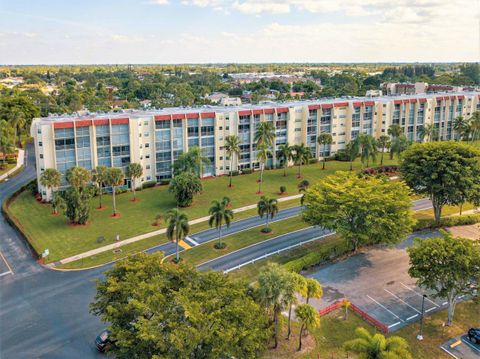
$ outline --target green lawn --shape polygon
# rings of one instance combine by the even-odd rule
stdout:
[[[1,159],[0,162],[0,175],[2,175],[8,171],[15,167],[16,164],[9,163],[5,163],[5,165],[4,166]]]
[[[459,214],[460,210],[460,206],[448,206],[448,205],[443,207],[442,212],[442,217],[444,217]],[[434,213],[433,209],[427,209],[425,210],[419,211],[414,214],[415,218],[419,219],[423,219],[434,218]],[[462,208],[462,213],[473,209],[476,208],[475,206],[470,203],[465,203]]]
[[[65,216],[53,216],[49,205],[37,203],[28,192],[20,194],[17,199],[10,205],[9,213],[13,215],[19,225],[26,234],[37,251],[41,252],[46,248],[50,250],[49,262],[54,261],[114,242],[117,234],[123,239],[152,231],[159,228],[152,226],[156,213],[163,213],[176,206],[173,197],[168,191],[167,186],[161,186],[137,192],[140,202],[131,203],[131,193],[122,194],[117,197],[117,207],[121,214],[120,218],[111,218],[111,196],[103,196],[107,209],[99,211],[94,208],[99,204],[96,198],[92,200],[91,218],[87,226],[68,226]],[[192,206],[184,209],[190,219],[206,216],[210,202],[214,199],[220,199],[224,196],[230,196],[234,208],[257,203],[260,196],[256,194],[258,173],[233,177],[234,188],[228,188],[228,176],[205,180],[203,181],[204,189],[203,193],[197,196]],[[285,185],[290,195],[298,193],[297,186],[300,181],[296,176],[297,167],[288,168],[287,177],[283,177],[283,170],[271,170],[265,172],[263,188],[265,195],[278,197],[279,186]],[[349,162],[341,162],[333,161],[327,163],[327,169],[322,172],[320,163],[302,167],[303,178],[313,183],[327,175],[339,170],[348,170]],[[357,160],[354,165],[356,170],[361,168],[361,163]],[[96,241],[99,236],[106,238],[101,244]],[[387,164],[396,162],[387,160]]]

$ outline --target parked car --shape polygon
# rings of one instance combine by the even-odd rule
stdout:
[[[98,351],[103,352],[105,351],[105,349],[110,342],[110,340],[109,338],[111,333],[107,330],[103,330],[96,338],[95,340],[95,344],[98,350]]]
[[[480,344],[480,328],[472,328],[468,330],[467,336],[469,340],[470,341],[475,344]]]

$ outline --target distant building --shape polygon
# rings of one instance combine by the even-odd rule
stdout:
[[[366,92],[366,96],[369,97],[373,97],[382,96],[382,90],[367,90]]]
[[[0,80],[0,84],[2,84],[8,88],[12,88],[15,86],[22,84],[24,81],[23,77],[8,77]]]
[[[140,100],[140,105],[144,108],[150,108],[152,103],[152,101],[150,100],[142,100],[141,102]]]
[[[214,104],[219,104],[223,106],[237,106],[242,104],[241,99],[238,97],[230,97],[229,95],[222,93],[215,92],[205,97],[208,100]]]
[[[387,95],[409,95],[425,93],[428,85],[427,83],[416,82],[418,83],[386,83],[382,85],[382,92]]]

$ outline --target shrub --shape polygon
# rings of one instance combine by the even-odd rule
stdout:
[[[232,176],[238,176],[239,175],[239,171],[238,170],[234,170],[233,172],[232,170]]]
[[[368,168],[362,171],[363,174],[372,175],[374,175],[386,173],[398,173],[399,171],[399,166],[393,165],[385,165],[387,166],[382,166],[370,168]]]
[[[434,218],[426,218],[418,219],[416,224],[414,227],[414,231],[417,231],[427,229],[434,229],[444,227],[448,227],[464,225],[470,225],[475,224],[480,222],[480,214],[468,214],[466,215],[445,217],[440,220],[440,222],[435,222]]]
[[[142,186],[143,189],[150,188],[154,187],[156,185],[156,181],[147,181],[143,183]]]
[[[261,229],[261,232],[264,233],[271,233],[272,231],[273,230],[269,227],[265,227]]]
[[[286,186],[282,185],[281,187],[280,185],[280,193],[285,193],[286,191]]]
[[[217,249],[221,250],[222,249],[226,248],[227,244],[225,242],[221,242],[221,243],[218,242],[214,244],[214,248]]]
[[[310,163],[308,164],[313,164],[318,163],[318,158],[310,158],[308,162]]]
[[[171,179],[164,179],[160,180],[160,185],[169,185],[171,181]]]
[[[341,149],[343,150],[338,150],[336,154],[334,155],[334,159],[338,161],[350,161],[350,159],[348,155],[345,150]]]
[[[252,174],[253,172],[253,170],[251,169],[244,169],[243,171],[242,169],[242,174]]]

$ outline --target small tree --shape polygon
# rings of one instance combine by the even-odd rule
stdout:
[[[288,306],[287,338],[285,339],[289,340],[291,335],[291,317],[292,313],[293,305],[298,303],[297,293],[303,296],[306,296],[307,288],[305,277],[299,274],[294,272],[287,273],[287,282],[285,288],[283,297],[285,302]]]
[[[257,204],[258,215],[259,215],[262,219],[264,215],[266,218],[266,227],[262,229],[262,232],[267,233],[271,232],[271,230],[268,226],[269,222],[269,219],[272,219],[278,212],[278,202],[276,199],[270,198],[266,196],[262,196],[260,200]]]
[[[318,144],[322,146],[323,146],[323,164],[322,168],[324,171],[326,163],[326,159],[325,150],[327,145],[331,145],[333,141],[332,135],[328,133],[322,133],[318,136],[317,140]]]
[[[171,241],[175,241],[176,247],[176,262],[178,263],[180,259],[179,254],[179,242],[184,239],[189,234],[190,226],[189,228],[188,218],[186,214],[182,212],[177,209],[171,209],[166,213],[167,231],[166,229],[167,238]]]
[[[163,215],[161,213],[157,213],[159,214],[156,214],[155,219],[155,226],[159,226],[162,219],[163,219]]]
[[[240,141],[238,136],[236,135],[230,135],[225,138],[225,149],[226,153],[230,160],[229,175],[230,173],[229,183],[229,187],[233,187],[232,186],[233,166],[234,156],[239,156],[240,152]]]
[[[286,170],[288,166],[288,162],[292,160],[293,158],[293,150],[291,146],[287,143],[279,145],[277,152],[277,157],[282,161],[284,172],[283,176],[286,176]]]
[[[350,171],[353,171],[353,162],[357,157],[359,153],[359,146],[358,141],[352,140],[346,145],[345,152],[347,156],[349,159],[350,167]]]
[[[407,249],[410,257],[410,265],[409,274],[413,277],[417,279],[417,284],[422,287],[434,291],[434,297],[447,298],[448,304],[448,313],[447,326],[452,324],[456,304],[460,296],[473,294],[476,290],[476,284],[480,279],[480,245],[476,242],[463,238],[453,238],[452,235],[446,232],[442,232],[442,237],[437,237],[424,239],[416,238],[414,246]]]
[[[378,149],[377,148],[377,141],[373,136],[366,134],[361,133],[355,140],[358,144],[358,148],[360,149],[361,160],[362,164],[366,164],[368,168],[370,159],[374,162],[376,161],[376,157]]]
[[[131,182],[131,187],[133,194],[133,201],[136,201],[136,180],[142,176],[143,174],[143,167],[138,163],[130,163],[127,168],[126,173],[128,178],[130,178]]]
[[[92,170],[92,180],[96,185],[98,189],[99,199],[99,209],[103,208],[102,203],[103,187],[104,187],[107,180],[107,175],[108,171],[106,166],[97,166],[96,168]]]
[[[259,188],[257,194],[261,194],[261,188],[263,181],[263,174],[265,166],[265,165],[270,155],[271,157],[271,152],[266,144],[262,143],[257,147],[257,159],[258,161],[259,159],[261,172],[260,173]]]
[[[223,198],[225,199],[221,201],[216,200],[212,201],[212,205],[209,210],[210,217],[209,220],[209,227],[215,226],[218,232],[219,242],[214,246],[218,249],[222,249],[225,248],[225,244],[221,242],[223,221],[228,228],[234,215],[232,210],[225,207],[229,202],[224,200],[227,198]]]
[[[344,320],[346,321],[348,318],[348,310],[350,307],[352,303],[349,301],[345,299],[346,300],[343,300],[341,304],[342,308],[344,308]]]
[[[308,304],[310,299],[311,298],[320,299],[323,295],[323,290],[320,283],[316,280],[313,278],[306,278],[306,304]]]
[[[402,134],[402,135],[399,136],[392,139],[390,147],[390,159],[392,160],[395,154],[399,159],[402,152],[403,152],[407,149],[409,145],[408,140],[406,136]]]
[[[52,198],[53,210],[54,214],[58,214],[58,211],[55,200],[55,193],[54,191],[60,187],[61,183],[61,173],[57,170],[53,168],[48,168],[41,174],[40,179],[40,184],[48,189],[52,191]]]
[[[304,164],[308,163],[308,161],[312,156],[310,149],[303,143],[302,144],[293,146],[293,156],[295,164],[298,166],[298,171],[297,178],[301,178],[301,165]]]
[[[380,165],[383,165],[384,163],[384,155],[385,149],[389,149],[390,147],[390,139],[389,137],[385,135],[381,135],[378,139],[378,144],[381,150],[381,156]]]
[[[113,168],[108,168],[106,179],[106,184],[112,188],[113,213],[113,217],[117,216],[116,205],[116,188],[124,184],[124,175],[123,171],[119,168],[111,167]]]
[[[320,325],[320,317],[318,311],[312,306],[308,304],[301,304],[296,308],[295,313],[301,324],[301,327],[299,333],[299,342],[298,351],[301,351],[302,347],[302,336],[309,330],[316,328]]]
[[[169,191],[174,194],[178,207],[187,207],[192,204],[194,195],[199,194],[202,190],[202,184],[199,178],[192,172],[187,171],[180,174],[174,177],[171,181],[169,187]]]
[[[74,188],[80,191],[87,187],[90,182],[92,178],[90,171],[84,168],[75,166],[68,169],[66,173],[66,179],[69,184]]]

